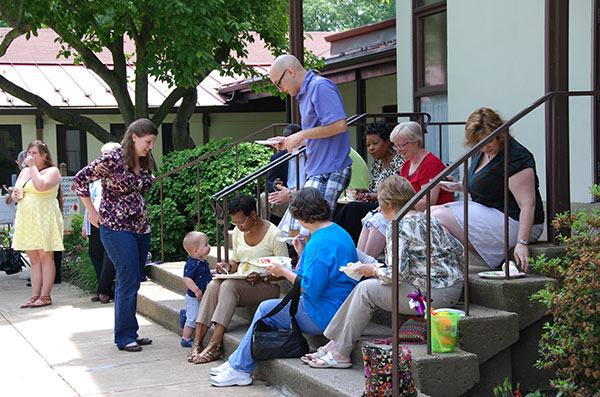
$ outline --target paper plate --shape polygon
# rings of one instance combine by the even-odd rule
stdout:
[[[287,266],[291,266],[291,258],[287,257],[277,256],[271,256],[269,257],[265,257],[253,259],[249,261],[250,264],[255,266],[262,267],[267,267],[277,263],[282,264]]]
[[[246,279],[247,277],[248,276],[237,274],[217,274],[213,276],[213,279]]]
[[[263,145],[267,145],[271,146],[272,145],[277,144],[277,142],[275,142],[267,140],[256,140],[253,142],[259,144]]]
[[[483,278],[490,279],[504,279],[505,277],[505,271],[487,271],[483,272],[479,272],[478,275]],[[509,276],[509,278],[516,278],[525,277],[527,273],[521,272],[515,274],[514,273]]]

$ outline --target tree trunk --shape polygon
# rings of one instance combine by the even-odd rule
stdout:
[[[179,150],[193,148],[196,146],[194,141],[189,135],[187,126],[196,106],[197,96],[197,91],[195,87],[193,87],[186,90],[183,96],[182,102],[177,112],[173,125],[172,133],[173,141],[173,146],[175,150]]]

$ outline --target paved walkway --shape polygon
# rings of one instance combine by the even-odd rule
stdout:
[[[30,298],[30,288],[16,275],[8,276],[0,272],[0,395],[7,396],[183,396],[189,395],[222,396],[279,396],[288,394],[259,380],[249,387],[217,388],[210,386],[208,370],[213,365],[193,365],[186,362],[186,356],[189,349],[180,347],[179,336],[138,315],[141,336],[153,338],[153,345],[145,346],[142,352],[134,353],[119,351],[113,343],[113,304],[91,303],[89,294],[84,294],[80,289],[65,283],[53,286],[53,306],[34,309],[19,309],[20,304]]]

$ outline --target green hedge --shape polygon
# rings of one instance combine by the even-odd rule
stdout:
[[[236,162],[235,148],[231,148],[200,163],[199,177],[200,209],[200,226],[197,221],[198,212],[196,182],[196,167],[190,167],[163,179],[163,210],[165,238],[165,261],[185,260],[186,254],[182,247],[182,239],[189,230],[200,230],[208,234],[211,245],[216,243],[216,228],[214,212],[209,203],[210,196],[235,182],[236,178],[235,166]],[[226,146],[231,143],[231,137],[216,141],[212,140],[205,145],[180,151],[174,151],[164,156],[162,165],[159,169],[157,175],[165,173]],[[243,177],[268,163],[273,149],[251,143],[243,143],[238,146],[239,178]],[[152,233],[150,250],[155,260],[160,260],[161,241],[160,236],[160,202],[159,183],[157,180],[146,198],[150,215]],[[256,184],[251,184],[239,192],[254,195]]]

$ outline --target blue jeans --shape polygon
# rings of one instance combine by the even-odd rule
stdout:
[[[136,340],[138,336],[137,332],[139,328],[136,317],[137,296],[150,244],[150,234],[139,234],[129,231],[114,231],[100,224],[100,233],[102,242],[109,257],[115,266],[116,274],[115,299],[115,319],[114,340],[118,347],[122,348]]]
[[[272,299],[261,302],[255,314],[251,324],[243,339],[237,349],[233,352],[228,361],[233,368],[241,372],[252,373],[258,362],[253,359],[251,353],[251,348],[252,332],[255,322],[271,311],[282,299]],[[302,332],[306,334],[319,335],[323,332],[309,317],[305,309],[303,297],[300,297],[297,313],[295,317],[298,324]],[[281,311],[273,316],[263,320],[267,324],[276,329],[291,329],[291,318],[289,314],[289,302]]]

